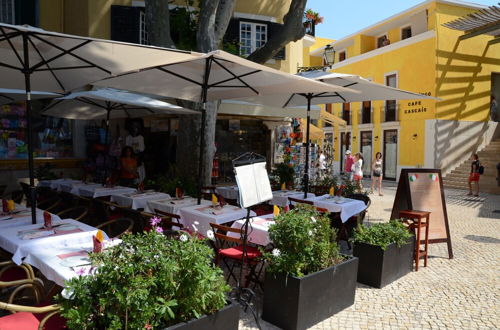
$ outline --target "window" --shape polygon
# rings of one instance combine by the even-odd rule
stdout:
[[[347,125],[349,125],[351,124],[350,117],[350,103],[343,103],[342,115],[342,119],[345,120]]]
[[[333,109],[332,104],[325,104],[325,111],[328,113],[333,114]],[[325,121],[324,123],[324,127],[332,127],[332,124],[328,122]]]
[[[263,24],[244,22],[240,22],[240,55],[248,56],[257,49],[263,46],[267,41],[267,25]]]
[[[146,17],[145,12],[141,10],[140,12],[139,25],[139,43],[142,44],[147,45],[149,44],[148,39],[148,34],[146,28]]]
[[[346,51],[343,51],[339,52],[339,62],[344,61],[346,58]]]
[[[371,101],[363,101],[362,104],[362,124],[367,124],[371,123]]]
[[[397,113],[396,105],[396,101],[394,100],[388,100],[386,101],[385,112],[385,121],[387,122],[392,121],[396,121],[396,111]],[[386,75],[386,85],[392,87],[396,88],[397,86],[397,76],[396,74]]]
[[[412,37],[412,33],[411,26],[410,26],[403,28],[401,31],[401,40],[407,39],[411,37]]]
[[[0,0],[0,22],[10,24],[15,24],[15,6],[14,4],[15,0]]]

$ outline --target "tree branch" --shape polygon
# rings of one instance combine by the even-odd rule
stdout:
[[[236,3],[236,0],[219,0],[219,4],[217,10],[215,22],[215,40],[218,45],[220,44],[226,32],[228,26],[233,14]]]
[[[266,44],[249,55],[247,59],[261,64],[272,58],[277,53],[290,42],[299,40],[305,36],[305,29],[303,25],[303,17],[307,0],[292,0],[289,11],[284,17],[284,24],[279,32],[272,35]]]
[[[170,34],[170,14],[167,0],[145,0],[145,9],[147,29],[148,32],[149,44],[161,47],[176,48]]]

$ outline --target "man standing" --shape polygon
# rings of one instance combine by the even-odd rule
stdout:
[[[351,154],[351,152],[352,151],[348,150],[344,153],[346,154],[345,159],[345,165],[344,172],[349,175],[349,180],[352,181],[353,179],[352,166],[354,163],[354,159]]]

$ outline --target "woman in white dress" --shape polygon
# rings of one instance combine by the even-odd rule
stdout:
[[[379,196],[383,196],[382,189],[382,154],[379,152],[377,152],[372,167],[372,177],[371,194],[372,192],[373,194],[375,185],[378,185],[379,195]]]
[[[363,157],[359,152],[357,153],[356,153],[354,158],[354,162],[352,166],[352,169],[354,180],[360,192],[362,191],[362,187],[363,171],[362,169],[363,165]]]

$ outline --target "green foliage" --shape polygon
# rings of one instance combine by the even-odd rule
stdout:
[[[271,175],[276,178],[279,184],[286,183],[292,183],[294,180],[295,172],[293,167],[287,164],[283,163],[278,163],[273,171],[272,169]]]
[[[194,1],[187,0],[185,4],[189,7],[176,7],[170,11],[170,28],[172,40],[175,42],[177,48],[185,50],[197,50],[196,42],[197,24],[199,12],[197,11],[191,11],[187,8],[194,5]]]
[[[52,164],[47,162],[48,163],[41,164],[36,168],[35,173],[35,177],[39,180],[51,180],[56,179],[58,178],[56,174],[51,171],[56,167]]]
[[[396,243],[398,247],[400,247],[408,242],[412,235],[408,230],[407,227],[398,220],[391,220],[391,222],[375,224],[368,227],[365,225],[358,226],[354,235],[354,242],[366,243],[371,245],[380,246],[384,251],[391,243]]]
[[[321,214],[311,207],[298,206],[293,210],[287,213],[280,214],[276,219],[276,224],[269,228],[269,234],[271,241],[275,244],[275,249],[271,252],[265,252],[264,256],[267,260],[269,264],[266,271],[273,273],[278,273],[301,277],[321,270],[337,264],[343,260],[339,253],[339,248],[336,242],[336,238],[334,230],[330,226],[330,222],[329,218]]]
[[[101,253],[90,255],[91,261],[97,268],[93,275],[76,277],[67,282],[68,291],[72,292],[70,299],[59,297],[62,310],[61,314],[66,318],[70,329],[128,329],[159,328],[196,318],[204,314],[212,314],[226,305],[226,295],[230,289],[225,282],[222,270],[212,264],[213,250],[202,241],[192,238],[185,241],[170,239],[163,235],[153,232],[125,236],[122,243]]]
[[[335,192],[340,194],[340,195],[345,197],[353,194],[360,193],[368,196],[368,191],[366,190],[359,192],[357,186],[354,181],[350,181],[348,175],[344,175],[338,176],[334,175],[332,176],[326,176],[322,179],[317,179],[312,185],[323,187],[334,187]]]

